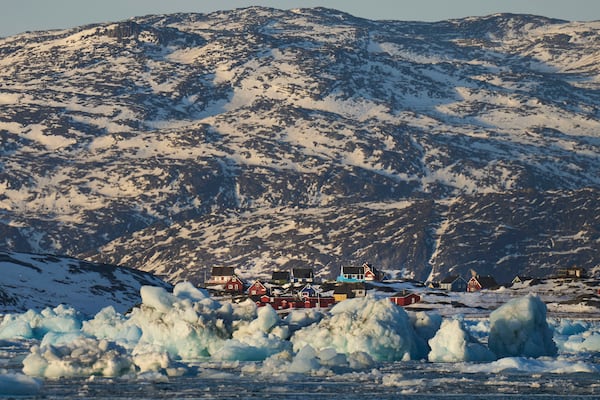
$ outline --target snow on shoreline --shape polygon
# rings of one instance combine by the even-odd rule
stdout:
[[[443,317],[433,312],[408,312],[385,299],[370,297],[342,301],[327,313],[313,309],[293,311],[283,319],[269,306],[259,308],[251,301],[235,304],[214,300],[207,292],[182,282],[171,293],[162,288],[145,286],[141,290],[142,304],[123,315],[109,306],[90,318],[67,306],[4,316],[0,323],[0,341],[24,341],[31,344],[22,362],[22,374],[0,369],[0,394],[21,390],[27,394],[38,393],[41,379],[56,379],[64,377],[149,377],[157,379],[198,374],[201,365],[221,366],[238,365],[241,374],[267,376],[291,376],[295,374],[325,376],[372,372],[386,363],[427,360],[431,363],[452,365],[465,373],[491,373],[507,370],[530,370],[537,373],[600,373],[600,365],[587,355],[600,353],[600,321],[571,320],[547,318],[545,305],[537,296],[529,295],[509,301],[486,318]],[[398,386],[397,375],[382,378],[385,385]]]

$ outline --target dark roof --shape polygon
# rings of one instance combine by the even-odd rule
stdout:
[[[532,280],[533,278],[529,276],[522,275],[518,275],[512,280],[518,279],[522,281]]]
[[[235,274],[234,269],[234,267],[212,267],[211,274],[213,276],[232,276]]]
[[[478,281],[482,288],[490,288],[498,286],[497,282],[495,280],[492,276],[479,276],[479,275],[475,277],[477,281]]]
[[[352,291],[348,287],[341,285],[335,288],[333,293],[336,294],[348,294]]]
[[[446,276],[442,281],[439,282],[445,284],[450,283],[452,283],[461,277],[457,275],[448,275],[450,276]]]
[[[363,274],[364,272],[364,267],[342,267],[342,274],[350,274],[354,275]]]
[[[298,268],[294,268],[292,271],[293,276],[296,278],[312,278],[313,276],[313,271],[312,269]]]
[[[290,275],[289,271],[273,271],[271,280],[272,279],[274,281],[288,281],[290,277]]]
[[[307,291],[317,292],[316,291],[316,290],[313,286],[309,285],[304,286],[300,291],[302,292]]]
[[[366,290],[366,286],[364,283],[360,282],[345,282],[336,286],[334,290],[334,294],[353,294],[354,289],[355,290]]]

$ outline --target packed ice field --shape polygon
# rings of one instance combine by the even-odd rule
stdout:
[[[57,380],[78,378],[91,381],[105,377],[131,382],[139,380],[157,382],[198,377],[205,379],[221,379],[224,373],[242,380],[249,377],[288,384],[298,377],[355,381],[377,381],[377,386],[412,392],[425,384],[426,374],[418,380],[404,374],[403,364],[432,376],[442,370],[451,371],[457,374],[526,372],[534,388],[547,375],[576,374],[578,378],[598,383],[585,383],[585,394],[600,394],[600,320],[548,317],[545,303],[535,294],[513,298],[490,313],[489,317],[443,316],[433,311],[407,311],[386,299],[370,296],[342,301],[327,311],[315,309],[295,310],[282,317],[269,306],[259,308],[250,300],[237,304],[212,298],[207,292],[188,283],[179,283],[171,293],[160,287],[145,286],[141,288],[142,303],[123,315],[109,306],[92,316],[87,316],[68,306],[3,316],[0,325],[1,368],[0,395],[40,395]]]

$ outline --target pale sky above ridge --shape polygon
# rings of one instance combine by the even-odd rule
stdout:
[[[323,1],[303,0],[255,1],[235,0],[209,1],[197,0],[107,0],[99,1],[77,0],[0,0],[0,38],[27,31],[68,28],[93,23],[120,21],[135,16],[181,12],[195,12],[204,13],[219,10],[259,5],[283,9],[320,6],[338,9],[359,17],[371,19],[384,19],[420,21],[437,21],[447,19],[486,15],[502,12],[532,14],[574,21],[600,20],[600,0],[417,0],[327,0]]]

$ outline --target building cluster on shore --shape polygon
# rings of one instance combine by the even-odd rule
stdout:
[[[369,282],[382,282],[385,278],[384,274],[366,262],[360,267],[344,267],[335,282],[317,282],[313,270],[309,268],[293,268],[288,271],[274,270],[270,280],[256,280],[252,282],[246,282],[237,275],[233,267],[212,267],[211,276],[205,283],[206,288],[216,294],[238,300],[250,298],[260,307],[269,304],[276,310],[284,310],[302,308],[327,308],[339,302],[347,299],[366,296]],[[404,291],[393,294],[390,299],[393,303],[402,306],[416,303],[421,300],[421,296],[413,292]]]
[[[260,307],[269,304],[276,310],[285,310],[303,308],[327,308],[341,301],[352,298],[366,296],[368,288],[377,283],[386,284],[385,274],[366,262],[359,267],[343,267],[335,282],[317,282],[313,269],[307,268],[293,268],[288,271],[277,270],[272,272],[271,279],[246,282],[237,275],[233,267],[213,267],[210,278],[205,283],[205,288],[219,296],[228,296],[233,300],[251,299]],[[452,292],[475,292],[485,289],[493,290],[500,287],[492,275],[483,276],[473,272],[470,279],[466,280],[459,275],[449,275],[437,282],[429,282],[421,286]],[[389,296],[391,302],[400,306],[407,306],[421,301],[421,295],[409,290],[403,290]],[[560,276],[567,278],[580,278],[585,276],[585,269],[573,267],[560,272]],[[539,279],[517,275],[510,284],[527,282],[531,285],[538,283]]]

